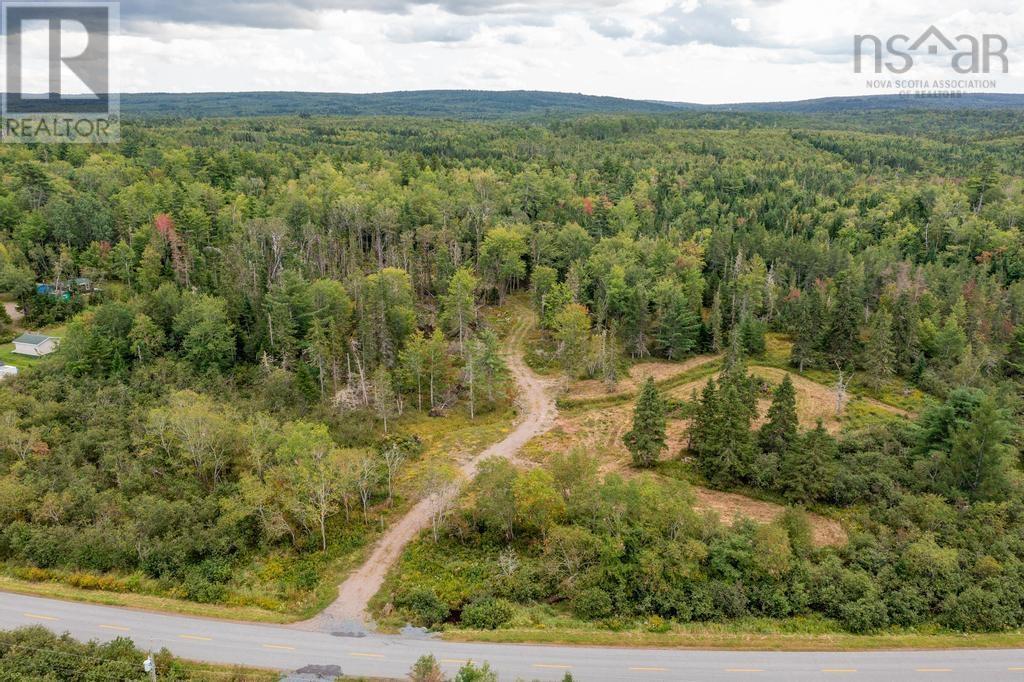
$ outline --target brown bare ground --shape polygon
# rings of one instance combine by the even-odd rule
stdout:
[[[717,491],[697,486],[690,486],[695,499],[695,509],[711,511],[717,514],[723,523],[730,525],[743,518],[749,519],[758,523],[771,523],[778,519],[785,511],[785,507],[780,505],[755,499],[738,494]],[[807,515],[812,531],[813,542],[818,546],[840,546],[846,543],[848,539],[847,534],[839,522],[808,511]]]
[[[719,359],[718,355],[696,356],[682,362],[675,362],[652,360],[638,363],[629,368],[629,375],[621,380],[612,391],[608,391],[604,383],[599,380],[583,380],[572,382],[566,394],[574,399],[584,399],[635,394],[649,377],[657,381],[666,380],[700,366]]]

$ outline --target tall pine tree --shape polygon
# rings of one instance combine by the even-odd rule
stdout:
[[[648,378],[636,403],[632,430],[624,436],[624,441],[633,458],[634,465],[641,468],[650,468],[657,463],[666,446],[666,430],[665,407],[653,379]]]

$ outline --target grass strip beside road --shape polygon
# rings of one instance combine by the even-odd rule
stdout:
[[[922,649],[1003,649],[1024,647],[1024,631],[976,634],[899,632],[859,635],[838,632],[825,634],[748,632],[704,626],[693,626],[667,633],[654,633],[643,631],[613,631],[557,629],[545,630],[509,629],[490,631],[448,630],[441,635],[446,641],[524,644],[567,645],[601,647],[760,651],[848,651]]]

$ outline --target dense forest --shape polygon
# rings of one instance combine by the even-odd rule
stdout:
[[[1022,95],[987,93],[980,94],[966,93],[945,97],[921,97],[894,95],[825,98],[791,102],[771,102],[707,105],[678,102],[657,102],[565,93],[533,91],[423,90],[362,94],[292,92],[194,93],[126,93],[121,96],[121,111],[128,118],[176,117],[181,118],[259,116],[394,116],[441,117],[457,119],[515,119],[527,116],[575,116],[593,114],[665,114],[681,111],[815,114],[826,113],[856,116],[861,112],[882,110],[892,112],[911,110],[916,117],[926,110],[950,111],[1001,110],[1006,113],[1024,106]]]
[[[929,624],[960,631],[999,630],[1024,626],[1024,503],[1019,460],[1021,378],[1024,374],[1024,170],[1019,150],[1024,124],[1015,112],[857,114],[837,133],[834,117],[705,113],[674,116],[599,116],[477,123],[389,118],[294,117],[129,122],[118,146],[4,146],[0,151],[0,285],[24,316],[20,328],[60,330],[61,350],[0,385],[0,559],[14,577],[294,612],[367,542],[393,509],[447,482],[409,424],[477,420],[509,411],[511,387],[503,356],[504,314],[537,318],[526,358],[536,370],[616,385],[635,361],[720,355],[723,371],[685,401],[666,400],[652,383],[641,392],[628,442],[635,469],[607,475],[583,452],[552,459],[551,465],[523,471],[498,461],[487,464],[459,502],[404,560],[386,607],[422,624],[500,628],[533,603],[618,627],[634,618],[678,622],[815,615],[854,632]],[[769,385],[746,370],[778,338],[786,339],[788,370],[896,403],[912,390],[927,397],[909,418],[869,420],[836,433],[799,427],[791,383]],[[694,511],[687,481],[664,473],[675,460],[688,464],[691,482],[785,501],[793,507],[779,522],[722,524]],[[850,540],[839,548],[813,545],[802,506],[842,518]],[[688,442],[671,453],[665,445],[665,422],[690,422]],[[397,485],[414,461],[418,480]]]

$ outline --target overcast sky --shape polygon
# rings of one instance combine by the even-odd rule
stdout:
[[[1009,40],[1010,74],[994,74],[998,92],[1024,92],[1024,4],[1018,0],[887,0],[433,0],[298,0],[124,0],[121,5],[122,35],[117,45],[121,88],[124,92],[281,90],[364,92],[416,89],[535,89],[702,103],[781,100],[887,92],[866,87],[867,75],[853,74],[852,53],[854,33],[918,35],[932,23],[948,35],[1000,33]],[[900,78],[954,77],[941,53]]]

